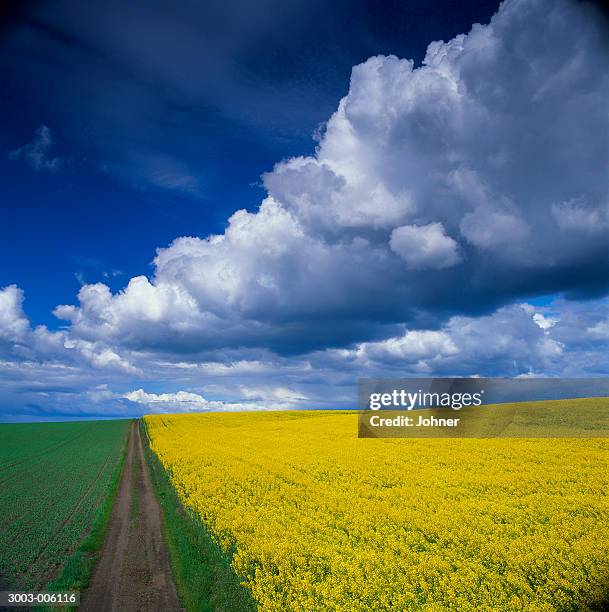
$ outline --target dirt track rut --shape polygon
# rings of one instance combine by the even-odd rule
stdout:
[[[171,612],[181,610],[172,576],[167,553],[162,536],[160,509],[154,496],[144,455],[138,423],[134,422],[131,429],[124,471],[119,490],[111,516],[103,548],[88,589],[83,593],[82,604],[79,610],[89,612]]]

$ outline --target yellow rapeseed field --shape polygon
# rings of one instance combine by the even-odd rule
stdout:
[[[356,439],[357,415],[343,412],[268,412],[258,413],[147,416],[145,420],[152,444],[184,504],[196,512],[224,550],[234,553],[232,565],[263,611],[448,610],[583,610],[606,604],[609,573],[609,439],[460,439],[454,440]]]

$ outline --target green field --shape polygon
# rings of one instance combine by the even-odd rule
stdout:
[[[0,589],[39,589],[64,574],[63,584],[67,584],[65,569],[67,564],[74,576],[82,573],[82,561],[75,562],[83,543],[94,527],[98,530],[109,507],[109,497],[117,482],[125,443],[131,420],[20,424],[0,424],[0,574]]]

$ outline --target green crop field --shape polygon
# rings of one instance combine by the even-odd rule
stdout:
[[[102,514],[107,511],[108,497],[116,482],[120,466],[120,461],[131,421],[110,421],[21,424],[1,424],[0,430],[0,589],[34,589],[43,587],[60,576]]]

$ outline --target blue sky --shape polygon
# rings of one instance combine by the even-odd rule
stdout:
[[[608,24],[596,3],[510,0],[499,9],[497,2],[280,2],[137,3],[56,1],[14,4],[2,14],[0,67],[5,93],[2,97],[0,267],[0,418],[138,414],[145,411],[353,406],[356,377],[363,375],[607,375],[609,331],[609,204],[607,175]]]

